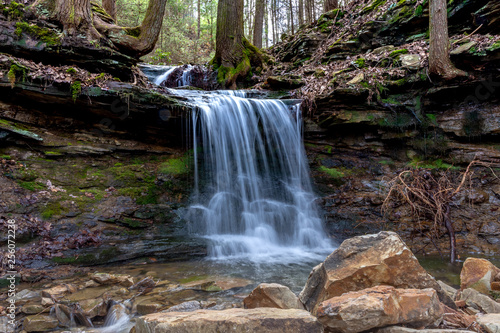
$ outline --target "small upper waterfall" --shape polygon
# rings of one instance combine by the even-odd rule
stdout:
[[[244,91],[219,91],[208,94],[193,94],[192,101],[198,111],[192,114],[196,188],[189,214],[192,231],[209,238],[209,255],[215,258],[246,257],[254,260],[275,258],[281,260],[288,257],[307,256],[315,252],[331,252],[332,246],[323,229],[310,183],[308,164],[303,147],[301,133],[301,115],[298,104],[287,105],[281,101],[246,98]]]

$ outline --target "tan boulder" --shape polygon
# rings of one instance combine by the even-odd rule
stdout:
[[[48,289],[43,290],[42,292],[42,296],[48,298],[57,297],[55,298],[59,297],[76,292],[77,288],[73,285],[69,284],[61,284]]]
[[[252,309],[242,309],[236,308],[219,311],[209,310],[199,310],[191,312],[175,312],[157,313],[139,317],[136,322],[136,333],[148,333],[152,332],[159,333],[215,333],[224,332],[241,333],[245,332],[264,333],[281,333],[285,332],[302,333],[318,333],[323,332],[323,327],[318,320],[305,310],[293,309],[260,308]]]
[[[254,289],[243,301],[245,308],[250,309],[262,307],[269,307],[283,309],[304,309],[304,307],[297,297],[288,287],[274,283],[262,283]]]
[[[485,314],[487,315],[479,316],[477,318],[477,322],[486,333],[500,333],[500,314]]]
[[[134,281],[132,277],[130,275],[122,274],[97,273],[95,273],[91,275],[92,280],[96,282],[101,285],[109,285],[113,284],[114,285],[118,284],[127,287],[134,285]]]
[[[386,285],[401,288],[423,289],[432,288],[436,290],[441,301],[452,308],[456,308],[454,302],[446,294],[434,278],[427,273],[410,250],[395,232],[381,232],[377,234],[354,237],[343,242],[340,247],[327,257],[325,261],[314,268],[309,277],[304,288],[298,297],[305,307],[315,315],[317,306],[324,301],[351,291],[356,291],[380,285]]]
[[[107,312],[107,302],[106,302],[101,298],[97,298],[99,299],[91,299],[80,301],[79,304],[82,310],[84,315],[90,318],[93,318],[98,316],[102,317],[106,316]]]
[[[481,312],[488,313],[500,313],[500,304],[491,298],[471,288],[468,288],[461,292],[460,296],[460,300],[465,301],[466,305],[475,309]]]
[[[23,325],[23,329],[27,332],[41,332],[50,331],[54,329],[58,326],[58,321],[56,318],[46,315],[35,315],[33,316],[29,316],[24,319]]]
[[[431,289],[399,289],[389,286],[378,286],[360,291],[351,292],[332,298],[321,303],[318,308],[317,313],[318,320],[332,332],[351,333],[356,333],[379,327],[402,324],[414,327],[436,326],[442,321],[443,311],[435,290]]]
[[[491,289],[491,283],[494,281],[497,274],[500,274],[500,269],[493,265],[492,263],[485,259],[475,258],[467,258],[463,265],[463,267],[460,275],[461,285],[461,289],[463,290],[468,288],[472,288],[484,294],[488,294]]]

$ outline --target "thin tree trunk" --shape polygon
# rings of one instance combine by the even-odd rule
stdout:
[[[307,24],[311,24],[313,20],[312,15],[312,1],[314,0],[305,0],[305,6],[306,18],[306,22]]]
[[[253,34],[253,44],[258,48],[262,48],[263,25],[264,16],[265,8],[265,0],[256,0],[255,9],[254,29]]]
[[[294,24],[293,6],[293,4],[292,0],[289,0],[290,14],[291,27],[291,31],[292,35],[295,33]]]
[[[304,23],[304,0],[299,0],[298,5],[299,9],[298,12],[298,17],[299,27],[303,25]]]
[[[466,73],[454,67],[450,60],[449,51],[448,23],[447,18],[447,4],[446,0],[430,0],[430,36],[429,59],[429,73],[439,75],[446,79],[451,79],[458,76],[464,76]]]
[[[268,48],[269,46],[269,8],[266,3],[265,6],[265,13],[264,17],[265,21],[265,31],[264,35],[265,41],[265,47]]]
[[[116,20],[117,15],[116,4],[116,0],[102,0],[102,5],[104,10],[112,17],[115,22]]]
[[[325,0],[324,5],[324,12],[327,12],[332,10],[338,8],[338,0]]]
[[[197,23],[197,38],[200,39],[201,31],[201,0],[198,0],[197,5],[198,14]]]

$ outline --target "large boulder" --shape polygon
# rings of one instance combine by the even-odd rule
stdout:
[[[482,293],[487,294],[491,291],[491,284],[495,279],[498,274],[500,274],[500,269],[493,265],[492,263],[485,259],[475,258],[467,258],[464,264],[460,275],[461,285],[461,289],[463,290],[468,288],[472,288]]]
[[[51,316],[45,315],[35,315],[33,316],[29,316],[25,318],[23,323],[23,327],[26,332],[41,332],[50,331],[56,328],[59,323],[57,319]]]
[[[288,287],[274,283],[269,284],[267,283],[262,283],[253,290],[243,301],[245,308],[250,309],[262,307],[268,307],[284,309],[304,309],[304,307],[297,297]]]
[[[396,233],[383,231],[377,234],[354,237],[343,242],[340,247],[327,257],[325,261],[314,268],[309,277],[304,288],[298,297],[308,310],[315,314],[318,304],[324,301],[351,291],[356,291],[380,285],[386,285],[405,289],[409,288],[416,289],[432,288],[436,290],[441,301],[452,308],[456,308],[455,304],[446,294],[434,278],[425,271],[411,251]]]
[[[231,309],[219,311],[207,310],[199,310],[191,312],[176,312],[158,313],[152,314],[138,318],[136,324],[136,333],[148,333],[152,332],[159,333],[219,333],[217,332],[248,333],[252,332],[259,333],[280,333],[284,332],[305,333],[315,333],[323,332],[323,328],[316,318],[306,311],[297,309],[256,308],[258,309]]]
[[[346,293],[341,296],[331,298],[321,303],[317,310],[318,320],[332,332],[355,333],[379,327],[400,324],[416,327],[436,326],[442,321],[443,309],[434,289],[398,289],[388,286],[379,286],[359,291]]]
[[[479,316],[477,318],[477,322],[486,333],[500,333],[500,314],[485,314],[487,315]]]
[[[468,288],[461,292],[460,296],[460,300],[465,301],[466,305],[485,313],[500,313],[500,303],[499,303],[487,296],[480,293],[472,288]]]

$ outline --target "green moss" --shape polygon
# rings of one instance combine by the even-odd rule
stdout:
[[[399,49],[401,50],[396,50],[391,52],[388,56],[394,58],[402,54],[407,54],[410,52],[406,49]]]
[[[0,159],[10,160],[11,158],[11,156],[9,155],[2,155],[1,154]]]
[[[44,186],[40,184],[33,181],[31,182],[19,182],[19,184],[21,187],[30,191],[44,190],[45,188]]]
[[[336,179],[345,177],[345,173],[341,171],[337,168],[328,168],[324,166],[320,166],[319,170],[324,173],[331,177]]]
[[[71,84],[70,89],[73,101],[76,102],[76,100],[79,96],[81,94],[82,88],[81,81],[76,81]]]
[[[21,65],[14,63],[13,63],[10,68],[7,75],[12,88],[13,86],[14,88],[15,83],[18,78],[22,78],[23,82],[25,80],[28,69],[25,67]]]
[[[409,166],[416,168],[430,169],[459,170],[460,168],[447,163],[445,163],[440,159],[439,159],[432,161],[423,161],[418,158],[414,158],[409,164]]]
[[[180,175],[185,174],[189,172],[189,161],[187,160],[187,156],[182,158],[172,158],[165,162],[160,165],[160,167],[159,172],[162,173],[167,174]]]
[[[117,223],[125,226],[129,228],[135,229],[139,229],[146,228],[150,225],[142,221],[129,218],[125,218],[125,219],[117,221]]]
[[[414,16],[417,17],[421,17],[423,13],[423,7],[422,5],[418,5],[415,10],[414,12]]]
[[[494,51],[500,49],[500,41],[498,41],[496,42],[487,48],[488,51]]]
[[[24,16],[25,6],[24,4],[19,3],[15,1],[13,1],[8,4],[0,5],[0,9],[3,13],[3,15],[7,17],[10,20],[14,20],[22,18]]]
[[[16,28],[15,32],[17,36],[21,37],[22,33],[25,33],[35,38],[36,38],[45,43],[52,46],[59,45],[61,44],[60,35],[50,29],[40,27],[34,24],[30,24],[26,22],[21,21],[16,23]]]
[[[353,62],[356,67],[359,68],[364,68],[366,65],[366,60],[364,58],[360,58],[358,59],[357,59]]]
[[[46,220],[52,218],[52,217],[57,215],[61,215],[64,210],[59,201],[51,201],[53,202],[49,202],[43,210],[41,214],[42,218]]]
[[[77,72],[75,68],[70,67],[70,69],[69,67],[66,71],[66,73],[71,74],[76,74],[76,72]]]
[[[261,66],[262,62],[262,54],[258,48],[253,45],[244,37],[242,41],[243,48],[240,61],[235,67],[227,67],[222,65],[214,69],[218,69],[217,75],[217,79],[218,83],[226,87],[232,88],[238,80],[243,80],[247,79],[252,76],[252,65],[256,65]],[[210,63],[216,67],[216,59],[214,58]]]
[[[136,27],[130,28],[125,28],[125,31],[127,35],[138,38],[140,36],[141,30],[140,26]]]
[[[373,0],[371,4],[364,8],[363,9],[363,13],[366,13],[374,10],[386,3],[386,0]]]

